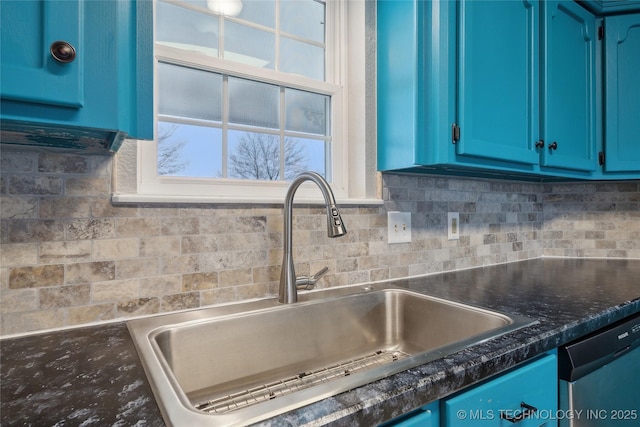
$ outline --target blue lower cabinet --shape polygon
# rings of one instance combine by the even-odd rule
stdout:
[[[438,401],[422,407],[415,411],[411,412],[382,425],[381,427],[440,427],[439,406],[439,401]]]
[[[546,427],[557,426],[558,393],[557,388],[557,362],[555,354],[550,354],[543,357],[496,378],[455,396],[442,401],[441,411],[442,425],[448,427],[485,427],[517,425],[519,427]]]

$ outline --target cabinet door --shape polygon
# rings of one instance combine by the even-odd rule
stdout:
[[[543,137],[545,145],[542,149],[542,165],[581,171],[595,171],[597,166],[596,139],[596,82],[595,78],[596,32],[595,17],[573,1],[547,1],[544,7],[544,48],[542,85],[543,89],[543,100],[541,100]]]
[[[519,0],[515,1],[464,1],[459,3],[459,67],[458,122],[461,130],[457,148],[457,154],[528,164],[539,164],[539,156],[534,146],[538,131],[538,41],[539,5],[538,1]]]
[[[83,102],[83,76],[82,71],[83,49],[81,36],[83,21],[80,17],[82,4],[77,0],[56,1],[52,0],[28,0],[24,1],[0,1],[0,25],[2,29],[2,36],[0,40],[1,74],[0,96],[5,99],[80,108]],[[50,53],[51,44],[58,41],[67,42],[76,49],[77,56],[72,62],[66,63],[58,62]]]
[[[443,402],[441,415],[444,425],[448,427],[486,427],[516,425],[520,427],[550,427],[558,424],[553,418],[557,411],[557,364],[555,355],[549,355],[458,395]]]
[[[637,74],[640,69],[640,14],[606,17],[605,22],[606,89],[605,120],[605,172],[640,172],[640,79]]]

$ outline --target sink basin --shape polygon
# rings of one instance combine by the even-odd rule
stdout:
[[[262,420],[447,355],[472,345],[532,323],[531,319],[511,316],[432,297],[399,288],[369,286],[351,289],[352,294],[325,297],[322,291],[302,295],[299,303],[282,305],[268,299],[129,321],[128,325],[166,423],[178,426],[221,426],[244,425]]]

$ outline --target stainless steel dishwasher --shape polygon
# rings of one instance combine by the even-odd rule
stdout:
[[[558,419],[560,427],[613,427],[640,426],[640,312],[581,339],[559,348],[559,404]]]

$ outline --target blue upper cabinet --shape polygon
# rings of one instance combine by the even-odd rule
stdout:
[[[541,118],[543,147],[541,141],[542,166],[570,169],[575,171],[594,172],[598,168],[597,153],[598,136],[596,128],[596,107],[598,98],[596,91],[596,49],[597,45],[596,22],[595,16],[573,1],[545,1],[544,13],[542,84]]]
[[[609,179],[617,176],[605,173],[599,163],[603,157],[608,157],[607,170],[613,170],[613,158],[599,152],[611,150],[612,141],[603,149],[602,41],[598,37],[597,17],[574,1],[538,0],[436,2],[416,0],[378,0],[378,168],[383,171],[430,172],[533,179]],[[637,89],[637,80],[631,77],[639,65],[637,53],[613,66],[627,70],[620,83],[626,92]],[[640,166],[623,166],[632,172],[619,178],[640,178]],[[617,102],[632,116],[638,110],[626,100]],[[619,150],[635,149],[630,141],[616,144]],[[627,126],[619,132],[637,134],[638,130]],[[636,41],[628,43],[627,52],[637,49]]]
[[[640,14],[605,17],[605,55],[606,59],[605,76],[605,91],[606,95],[605,112],[605,174],[617,177],[629,177],[628,173],[635,173],[636,179],[640,170],[640,80],[637,75],[640,68]]]
[[[455,114],[455,100],[449,96],[455,92],[455,81],[456,57],[450,53],[455,51],[455,2],[444,2],[393,0],[377,0],[377,105],[378,145],[377,158],[379,170],[409,170],[428,165],[448,164],[456,160],[449,130]]]
[[[590,10],[599,15],[616,14],[623,13],[640,12],[640,0],[580,0],[578,1]]]
[[[458,124],[461,130],[457,146],[457,154],[536,166],[540,160],[534,144],[538,134],[538,100],[539,2],[520,1],[467,1],[459,3],[459,49]]]
[[[0,1],[0,52],[1,142],[8,143],[115,151],[126,136],[145,139],[153,138],[153,90],[152,5],[150,1],[121,0],[115,1],[48,0]]]
[[[83,29],[81,14],[83,4],[76,0],[58,2],[20,1],[3,2],[0,6],[2,15],[1,60],[2,68],[0,92],[3,99],[80,108],[83,106],[83,88],[82,57],[76,60],[77,52],[84,52],[83,40],[81,36]],[[38,19],[30,22],[42,22],[42,27],[25,23],[24,16],[31,16]],[[56,55],[67,55],[57,61],[50,53],[50,45]],[[69,21],[79,24],[70,26]],[[25,27],[29,27],[29,31],[25,31]]]

